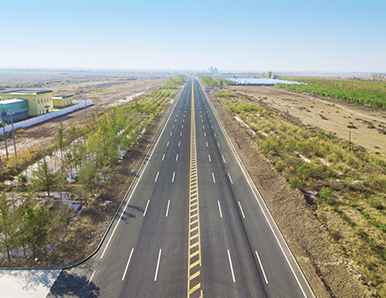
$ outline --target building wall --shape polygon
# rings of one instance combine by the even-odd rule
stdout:
[[[53,111],[53,107],[52,92],[47,92],[49,93],[35,94],[22,94],[24,95],[18,94],[1,94],[1,100],[3,100],[15,98],[20,98],[27,99],[29,103],[29,108],[28,115],[33,116],[44,114],[48,112],[52,112]],[[44,107],[49,106],[48,109]]]
[[[70,97],[66,98],[53,98],[53,105],[54,107],[63,108],[72,105],[72,98]]]

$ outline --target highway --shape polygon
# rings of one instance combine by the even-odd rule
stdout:
[[[99,250],[90,258],[80,265],[62,271],[47,297],[233,297],[315,297],[282,237],[262,199],[239,160],[197,79],[189,78],[159,134],[156,139],[114,219]]]

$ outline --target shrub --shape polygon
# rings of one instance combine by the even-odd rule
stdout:
[[[302,180],[301,179],[296,177],[291,177],[289,181],[291,188],[296,188],[300,189],[303,185],[304,184]]]
[[[326,200],[329,204],[333,204],[334,202],[333,195],[330,189],[326,187],[323,187],[319,192],[319,197],[321,197],[321,198]]]

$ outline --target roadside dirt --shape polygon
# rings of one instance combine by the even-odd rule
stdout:
[[[322,96],[310,95],[273,87],[259,86],[233,86],[229,89],[247,97],[250,97],[269,107],[289,114],[297,119],[307,126],[318,127],[333,134],[340,139],[348,141],[351,133],[351,142],[358,146],[363,147],[370,154],[376,154],[380,160],[386,161],[386,111],[362,105],[356,105],[332,99],[328,99]]]
[[[351,273],[350,268],[347,264],[343,248],[333,240],[327,230],[318,219],[315,212],[316,205],[308,204],[303,194],[298,190],[292,189],[286,181],[263,155],[254,141],[248,134],[241,124],[232,117],[210,93],[209,97],[241,158],[255,184],[261,193],[268,207],[317,297],[368,297],[367,289],[356,276]],[[235,92],[247,93],[243,88],[248,88],[247,96],[255,96],[263,101],[270,103],[276,108],[282,108],[283,101],[281,97],[290,98],[289,93],[271,88],[261,87],[253,92],[247,87],[237,87]],[[318,108],[314,108],[314,119],[317,112],[322,113],[318,109],[324,109],[325,113],[330,102],[324,103],[317,99],[306,99],[309,105],[315,105],[318,101]],[[297,108],[304,105],[298,103],[302,100],[297,98],[295,103],[283,100],[291,111],[298,112]],[[291,94],[292,99],[298,94]],[[306,119],[311,123],[312,117]],[[339,111],[345,111],[342,106]]]
[[[66,233],[52,251],[42,265],[46,267],[56,266],[61,267],[75,264],[81,261],[93,253],[97,248],[101,241],[104,234],[115,214],[125,195],[128,188],[132,183],[144,159],[170,111],[173,105],[170,101],[165,106],[162,112],[158,115],[142,137],[133,146],[124,157],[121,163],[115,168],[115,172],[110,179],[104,182],[100,192],[69,228]],[[175,101],[180,91],[176,93],[173,102]]]

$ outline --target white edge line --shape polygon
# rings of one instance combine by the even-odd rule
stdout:
[[[231,177],[230,173],[228,173],[228,176],[230,180],[231,184],[233,184],[233,181]]]
[[[222,217],[222,211],[221,210],[220,203],[218,200],[218,206],[221,219]]]
[[[258,259],[258,261],[260,265],[262,271],[266,284],[268,284],[268,282],[263,266],[257,251],[255,251],[256,255]]]
[[[148,207],[150,202],[150,199],[149,199],[146,205],[143,215],[144,218],[147,212]]]
[[[233,268],[231,257],[229,249],[227,250],[229,262],[230,263],[230,267],[232,275],[233,282],[237,281],[235,279],[235,277],[234,273]]]
[[[170,204],[170,200],[168,200],[167,208],[165,216],[168,217],[169,210]]]
[[[97,270],[94,270],[87,284],[88,287],[91,282],[96,271]]]
[[[245,215],[242,207],[240,201],[238,201],[238,204],[242,214],[242,215],[245,220]]]
[[[159,252],[157,264],[155,274],[154,281],[158,280],[157,279],[158,272],[159,268],[160,261],[162,250],[161,248],[159,251]]]
[[[124,273],[122,277],[122,282],[125,278],[125,276],[127,272],[127,270],[129,266],[130,261],[134,250],[134,248],[132,248],[130,255],[128,259],[127,265],[126,265]]]
[[[245,172],[240,162],[239,157],[224,128],[217,115],[217,113],[214,109],[211,102],[208,99],[206,94],[204,93],[205,96],[220,127],[228,143],[231,148],[236,159],[255,197],[255,198],[259,205],[273,233],[290,268],[297,281],[298,285],[299,285],[304,296],[307,298],[303,288],[300,283],[284,250],[278,239],[276,234],[272,226],[269,221],[265,212],[257,196],[256,191],[261,198],[262,198],[260,193],[256,186],[253,187],[248,176]],[[302,276],[312,296],[316,298],[316,297],[308,281],[305,277],[303,272],[300,267],[297,261],[284,238],[277,225],[264,200],[261,199],[268,213],[280,236],[288,251],[297,267],[298,270]]]
[[[154,182],[156,182],[158,178],[159,174],[159,172],[157,172]]]
[[[226,163],[226,159],[225,161],[224,155],[221,155],[224,163]]]
[[[117,228],[130,201],[142,176],[147,167],[149,163],[145,163],[145,166],[142,171],[140,175],[136,181],[134,188],[133,188],[124,208],[123,207],[121,215],[120,217],[104,249],[100,258],[101,259],[102,259]],[[156,143],[151,152],[149,152],[149,159],[150,161],[151,157],[155,150],[159,142],[174,111],[176,106],[176,103],[173,107],[172,111],[170,112],[169,116],[164,125],[161,132],[160,133],[157,137]],[[175,102],[177,103],[180,99],[181,98],[182,90],[178,98]],[[130,191],[130,187],[125,195],[126,198],[128,192]]]

